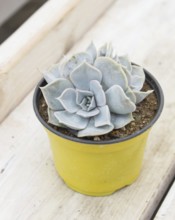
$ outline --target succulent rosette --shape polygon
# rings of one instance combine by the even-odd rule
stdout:
[[[85,52],[77,53],[68,60],[60,64],[56,64],[43,74],[48,85],[40,88],[48,107],[49,123],[60,127],[64,127],[74,129],[78,137],[103,135],[115,129],[122,128],[133,120],[132,112],[136,111],[136,104],[140,102],[154,90],[145,91],[147,92],[140,91],[142,88],[145,81],[145,75],[142,67],[132,64],[129,60],[127,56],[117,56],[112,47],[111,44],[106,44],[97,50],[94,44],[92,42]]]

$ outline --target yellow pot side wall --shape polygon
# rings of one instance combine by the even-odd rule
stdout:
[[[58,172],[68,186],[78,192],[89,195],[96,196],[102,196],[111,194],[117,190],[125,186],[130,184],[135,181],[139,174],[141,169],[144,151],[148,135],[150,129],[138,136],[129,140],[118,143],[101,145],[97,144],[88,144],[76,142],[60,137],[46,129],[49,137],[53,154],[55,165]]]

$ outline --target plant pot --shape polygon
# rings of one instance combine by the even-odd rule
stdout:
[[[35,90],[33,102],[35,114],[46,130],[50,141],[56,168],[59,174],[68,186],[74,190],[86,195],[99,196],[103,196],[111,194],[117,190],[134,182],[139,175],[141,169],[144,151],[148,135],[151,128],[162,112],[164,101],[162,89],[156,79],[146,70],[144,69],[147,83],[154,89],[158,102],[158,109],[156,114],[151,123],[146,126],[139,131],[129,136],[113,140],[103,141],[93,141],[67,136],[55,130],[46,123],[40,115],[38,109],[39,102],[38,101],[42,95],[39,87],[45,85],[46,83],[44,79],[41,80]]]

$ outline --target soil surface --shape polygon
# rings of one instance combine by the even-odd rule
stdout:
[[[84,137],[80,139],[82,139],[99,141],[102,140],[108,140],[120,138],[125,137],[134,133],[138,131],[144,127],[151,122],[151,121],[154,117],[157,111],[158,107],[157,98],[154,92],[153,92],[145,99],[140,103],[137,106],[136,111],[132,113],[133,115],[134,120],[124,127],[120,129],[115,129],[109,133],[104,135],[97,136],[91,137]],[[64,134],[73,137],[77,137],[74,133],[76,132],[70,129],[62,128],[61,128],[48,123],[47,105],[43,97],[43,95],[40,100],[39,107],[39,112],[42,117],[44,120],[46,122],[53,128],[58,131]],[[145,83],[142,89],[142,91],[146,91],[152,89],[147,83]]]

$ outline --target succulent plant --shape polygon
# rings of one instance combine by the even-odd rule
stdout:
[[[106,44],[98,50],[92,42],[85,52],[77,53],[68,60],[60,64],[56,64],[43,74],[48,85],[40,87],[48,107],[49,123],[60,127],[64,127],[74,129],[78,137],[102,135],[116,129],[122,128],[133,120],[132,112],[136,111],[136,104],[140,102],[154,90],[150,90],[146,92],[140,91],[142,88],[145,81],[145,75],[143,69],[139,66],[132,64],[127,56],[117,56],[112,47],[111,44]]]

